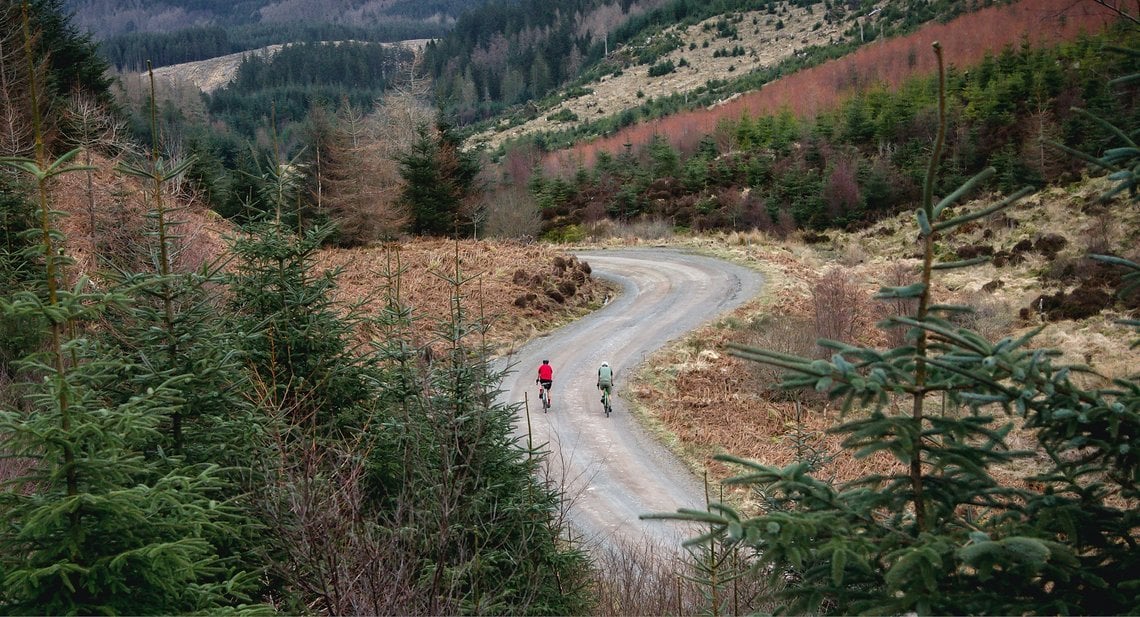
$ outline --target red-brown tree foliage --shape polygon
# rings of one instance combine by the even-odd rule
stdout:
[[[1037,46],[1072,40],[1083,34],[1099,33],[1120,17],[1097,3],[1075,0],[1022,0],[1010,5],[991,7],[963,15],[948,23],[929,23],[910,35],[869,44],[848,55],[765,84],[761,89],[733,97],[725,102],[710,108],[685,112],[628,127],[612,135],[548,154],[542,167],[548,175],[571,173],[580,166],[592,166],[598,152],[618,153],[629,144],[636,147],[646,144],[655,134],[665,135],[670,143],[681,151],[689,151],[703,136],[714,133],[719,122],[750,116],[773,114],[786,109],[801,118],[810,118],[835,107],[854,94],[873,86],[897,87],[909,78],[934,74],[935,57],[930,48],[931,43],[939,41],[948,64],[964,67],[972,65],[1008,46],[1026,43]]]

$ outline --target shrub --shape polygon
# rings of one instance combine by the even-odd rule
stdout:
[[[864,303],[862,290],[855,283],[847,272],[839,268],[833,268],[828,270],[816,281],[811,290],[814,326],[816,337],[851,343],[855,340],[855,334],[861,309]],[[826,353],[826,349],[820,348],[821,352]]]
[[[665,75],[674,72],[676,68],[674,64],[671,60],[664,60],[653,65],[649,68],[648,75],[650,77],[656,77]]]
[[[579,117],[573,111],[568,108],[563,108],[552,114],[547,116],[547,121],[558,122],[574,122],[579,120]]]
[[[585,239],[586,235],[582,227],[576,224],[569,224],[552,229],[543,235],[543,239],[557,243],[571,243],[580,242]]]

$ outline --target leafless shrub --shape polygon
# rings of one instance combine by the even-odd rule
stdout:
[[[959,303],[971,307],[973,311],[962,313],[955,313],[951,320],[955,325],[975,331],[988,340],[995,341],[1007,336],[1013,329],[1016,319],[1016,314],[1010,304],[981,291],[977,291],[966,295]]]
[[[837,267],[826,271],[815,283],[811,291],[815,330],[818,337],[833,340],[850,343],[854,342],[860,309],[864,303],[863,292],[847,273]]]
[[[659,615],[747,614],[771,611],[762,572],[748,569],[743,553],[725,553],[718,567],[722,568],[722,581],[715,590],[695,572],[699,566],[694,561],[703,558],[699,548],[687,556],[668,551],[653,543],[647,541],[640,543],[624,542],[595,551],[596,572],[593,587],[597,601],[593,614],[601,617],[636,614]],[[717,552],[726,550],[721,546]]]
[[[599,617],[635,614],[656,615],[678,615],[696,612],[700,595],[691,582],[679,576],[683,565],[677,557],[668,555],[655,544],[648,542],[639,544],[623,543],[596,552],[596,571],[594,585],[597,602],[594,612]]]
[[[363,473],[362,457],[325,447],[307,436],[283,435],[277,439],[276,458],[265,471],[268,482],[255,501],[271,531],[271,548],[286,556],[286,561],[274,563],[273,574],[282,579],[291,590],[310,600],[316,612],[328,614],[402,614],[415,605],[416,587],[413,572],[414,560],[407,559],[399,538],[383,531],[365,511],[360,479]]]
[[[487,218],[484,228],[485,236],[497,238],[525,238],[537,236],[540,230],[541,218],[537,204],[524,186],[516,186],[492,194],[488,194],[483,198]]]
[[[754,322],[751,326],[752,333],[746,343],[781,353],[803,357],[810,357],[816,353],[816,336],[813,322],[804,319],[789,317]],[[745,365],[759,387],[774,394],[778,391],[776,387],[785,371],[772,366],[750,362]]]
[[[840,158],[834,165],[826,179],[823,189],[823,198],[829,215],[833,218],[838,218],[844,216],[857,207],[861,199],[858,182],[856,176],[858,164],[849,158]]]
[[[1107,209],[1099,209],[1093,215],[1083,233],[1083,239],[1088,253],[1101,254],[1110,253],[1116,245],[1116,239],[1119,235],[1120,227],[1119,216]]]
[[[656,240],[670,238],[674,235],[673,225],[668,221],[660,218],[647,218],[625,223],[617,223],[612,232],[615,237],[620,237],[630,240],[640,239],[647,240]]]
[[[844,245],[839,256],[839,261],[842,265],[850,267],[863,263],[867,260],[867,252],[858,240],[852,240]]]
[[[615,233],[616,224],[611,220],[603,216],[592,220],[587,217],[587,223],[586,228],[589,239],[596,240],[613,237],[618,234]]]
[[[915,283],[915,273],[910,265],[902,262],[895,262],[885,271],[882,287],[903,287]],[[899,299],[882,300],[880,306],[883,318],[906,316],[913,316],[918,308],[916,299]],[[907,328],[899,326],[881,328],[887,339],[886,344],[888,348],[896,348],[905,344]]]

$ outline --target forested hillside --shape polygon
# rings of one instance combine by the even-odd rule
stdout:
[[[442,242],[414,260],[393,243],[367,259],[377,302],[365,313],[356,294],[338,301],[339,269],[317,265],[331,227],[301,216],[304,192],[293,166],[271,159],[260,172],[267,208],[239,228],[206,211],[183,179],[192,162],[158,130],[153,102],[149,144],[130,141],[111,109],[87,102],[110,99],[107,80],[84,81],[75,66],[100,66],[93,48],[57,14],[25,3],[0,13],[0,65],[6,129],[0,159],[0,546],[0,613],[72,614],[309,613],[343,614],[582,613],[588,608],[589,563],[580,548],[563,544],[561,495],[539,477],[544,454],[518,445],[513,430],[516,410],[494,396],[502,376],[490,365],[489,328],[470,301],[469,268],[490,269],[481,247]],[[518,249],[517,261],[548,264],[556,276],[518,282],[500,272],[500,280],[526,297],[549,285],[562,291],[529,304],[527,311],[561,311],[593,303],[588,265],[532,247]],[[406,303],[420,284],[441,313],[422,312]],[[49,49],[73,49],[72,65],[45,62]],[[493,301],[509,306],[515,294],[500,292]]]
[[[315,0],[246,0],[235,2],[202,1],[194,2],[125,2],[121,0],[65,0],[62,8],[73,13],[73,24],[100,41],[102,54],[114,66],[122,70],[143,70],[149,60],[154,67],[205,59],[276,44],[347,40],[385,42],[438,37],[445,34],[460,14],[484,4],[486,0],[342,0],[334,2]]]
[[[576,614],[789,612],[799,614],[1127,614],[1140,605],[1138,526],[1140,403],[1134,370],[1067,365],[1033,339],[1047,320],[1068,320],[1077,309],[1116,310],[1114,338],[1128,338],[1135,305],[1113,300],[1140,281],[1133,253],[1138,174],[1140,16],[1118,10],[1109,28],[1042,44],[1026,39],[961,67],[937,55],[937,71],[891,83],[824,71],[816,88],[859,85],[809,115],[786,109],[745,112],[674,144],[668,124],[636,126],[648,139],[565,159],[547,158],[541,140],[509,144],[497,164],[462,142],[464,133],[429,104],[429,83],[395,50],[363,43],[297,43],[270,59],[250,58],[229,90],[159,95],[145,77],[117,93],[92,40],[64,16],[60,0],[6,3],[0,10],[0,521],[0,614]],[[570,242],[651,231],[669,235],[734,230],[732,242],[787,266],[802,248],[782,238],[827,245],[835,227],[862,228],[862,243],[896,266],[880,282],[881,311],[830,272],[808,272],[823,310],[805,347],[784,351],[700,342],[678,370],[651,363],[669,398],[711,413],[680,418],[694,434],[712,417],[736,438],[775,444],[795,454],[784,469],[720,454],[721,462],[743,466],[748,499],[674,514],[706,531],[679,560],[627,551],[607,561],[570,536],[568,509],[575,505],[546,449],[518,440],[519,410],[499,398],[503,375],[492,361],[493,310],[534,320],[515,325],[528,335],[603,302],[589,265],[533,240]],[[495,106],[517,60],[525,102],[574,77],[544,71],[577,52],[604,65],[623,23],[639,23],[620,66],[661,76],[672,37],[645,37],[692,18],[735,59],[731,28],[779,24],[792,2],[752,3],[756,22],[713,12],[716,2],[583,2],[576,16],[606,17],[602,35],[568,26],[540,5],[502,30],[461,30],[471,43],[440,42],[433,71],[471,56],[449,98],[478,116]],[[946,291],[1001,289],[1013,262],[1066,288],[1035,297],[1022,332],[982,336],[972,305],[946,303]],[[908,27],[911,16],[949,15],[942,1],[883,3],[794,0],[797,10],[859,17],[842,31],[853,48]],[[1068,241],[1018,201],[1045,184],[1064,196],[1077,177],[1100,173],[1104,194],[1059,200],[1059,225],[1073,226],[1079,208],[1088,245],[1056,261]],[[865,472],[850,480],[812,476],[827,457],[802,415],[835,410],[842,450]],[[777,344],[788,298],[769,315],[733,315],[723,328]],[[739,89],[821,61],[845,48],[838,44],[732,83]],[[747,404],[735,415],[726,404],[738,386],[763,389],[794,412]],[[725,353],[796,373],[777,391],[772,374],[719,363]],[[916,67],[904,39],[891,38],[877,47]],[[883,317],[866,341],[846,338],[851,323]],[[987,282],[943,278],[973,267],[990,268]],[[1015,226],[1024,237],[1005,247],[997,234]],[[205,2],[181,4],[177,11],[222,10]],[[261,5],[286,15],[310,4]]]
[[[580,0],[556,3],[540,0],[498,1],[461,16],[448,36],[427,48],[428,72],[436,81],[437,98],[444,110],[472,122],[505,113],[516,105],[541,98],[570,83],[580,83],[640,66],[650,66],[681,44],[676,36],[660,36],[663,30],[687,26],[719,15],[728,19],[719,28],[732,45],[732,30],[738,27],[731,18],[738,12],[761,11],[773,16],[793,8],[803,8],[817,16],[817,28],[824,23],[842,23],[846,32],[815,51],[815,61],[841,55],[861,44],[912,30],[915,26],[935,19],[948,20],[961,13],[996,4],[1003,0],[975,0],[968,2],[944,0],[887,0],[883,2],[804,0],[712,0]],[[864,33],[858,18],[874,15],[873,27]],[[775,33],[784,26],[774,19],[764,27]],[[627,46],[637,49],[634,54],[609,55]],[[742,71],[739,77],[744,79],[750,71]]]
[[[765,229],[783,235],[794,229],[866,225],[914,202],[926,172],[926,155],[931,135],[929,108],[934,102],[934,80],[918,71],[923,65],[914,56],[934,38],[949,38],[946,49],[960,50],[963,64],[952,68],[948,77],[949,124],[948,149],[937,191],[942,191],[991,164],[999,171],[986,187],[1007,192],[1025,184],[1041,186],[1047,179],[1078,172],[1084,163],[1042,145],[1043,140],[1060,140],[1094,151],[1111,133],[1072,108],[1079,107],[1117,118],[1135,115],[1134,92],[1119,93],[1093,77],[1104,72],[1126,72],[1129,58],[1101,52],[1113,40],[1130,41],[1134,33],[1117,29],[1090,36],[1113,21],[1101,6],[1087,12],[1064,1],[987,9],[948,25],[933,25],[914,36],[895,39],[818,68],[804,70],[716,108],[677,114],[547,155],[545,176],[530,179],[546,217],[545,228],[556,237],[577,237],[599,221],[645,217],[687,229]],[[1006,46],[970,65],[970,54],[978,54],[998,30],[1008,37]],[[1012,45],[1031,36],[1070,38],[1073,42],[1036,48]]]

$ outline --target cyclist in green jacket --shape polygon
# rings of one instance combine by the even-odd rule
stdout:
[[[604,404],[606,399],[612,392],[615,374],[608,362],[603,361],[598,370],[597,387],[604,392],[601,400]]]

